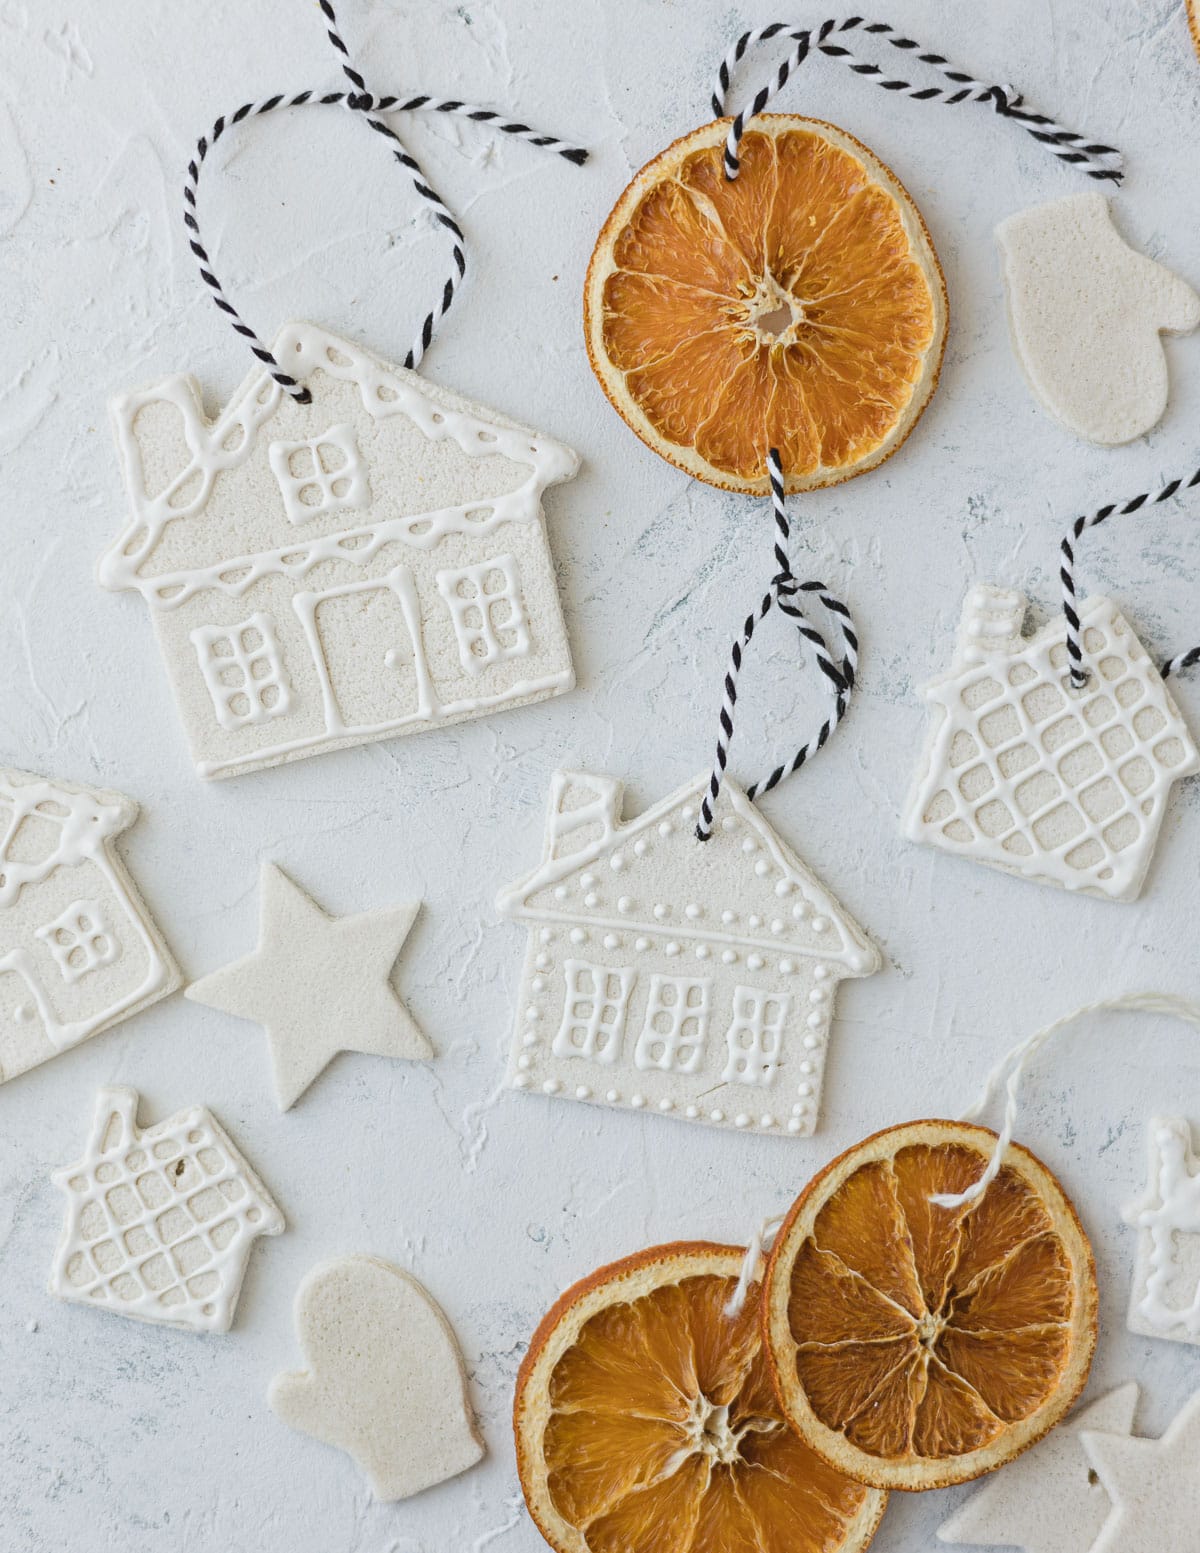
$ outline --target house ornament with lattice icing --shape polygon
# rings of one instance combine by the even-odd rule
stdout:
[[[138,806],[123,795],[11,770],[0,770],[0,1083],[50,1059],[171,993],[180,984],[180,973],[114,847],[116,838],[136,821]]]
[[[1129,1329],[1138,1334],[1200,1345],[1200,1163],[1193,1152],[1191,1127],[1185,1118],[1152,1119],[1149,1129],[1149,1167],[1145,1192],[1124,1213],[1125,1222],[1139,1231],[1128,1323]]]
[[[878,970],[879,955],[860,930],[731,781],[722,786],[712,838],[700,843],[694,833],[705,776],[633,820],[621,822],[622,784],[611,778],[560,772],[553,777],[544,854],[536,870],[500,894],[499,910],[530,929],[506,1082],[516,1088],[619,1108],[643,1109],[703,1123],[780,1135],[812,1133],[816,1124],[827,1041],[839,982]]]
[[[312,392],[311,404],[298,404],[262,367],[252,372],[214,422],[206,419],[195,379],[180,375],[113,403],[114,426],[133,516],[99,563],[98,577],[107,588],[136,590],[147,601],[200,775],[219,778],[341,747],[436,727],[553,696],[572,687],[573,675],[542,511],[544,488],[575,475],[576,454],[309,324],[292,324],[276,340],[275,355]]]
[[[253,1240],[260,1235],[276,1235],[285,1228],[284,1217],[265,1187],[212,1114],[205,1107],[190,1107],[144,1130],[137,1125],[139,1097],[131,1088],[104,1088],[97,1097],[93,1123],[81,1161],[51,1176],[68,1201],[65,1221],[50,1280],[50,1291],[60,1298],[140,1319],[200,1331],[227,1331],[231,1325]]]
[[[1118,607],[1105,597],[1093,598],[1081,607],[1082,644],[1090,678],[1079,691],[1070,684],[1065,622],[1061,614],[1031,636],[1021,634],[1028,602],[1016,591],[977,586],[965,601],[954,665],[924,690],[935,714],[904,824],[909,837],[1033,880],[1116,900],[1135,899],[1148,869],[1173,782],[1200,769],[1200,755],[1166,685]]]

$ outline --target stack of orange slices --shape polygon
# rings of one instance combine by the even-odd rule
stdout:
[[[727,180],[721,160],[729,120],[716,121],[683,137],[644,168],[626,189],[600,232],[585,283],[585,330],[592,367],[614,407],[649,446],[702,481],[746,493],[766,491],[766,451],[777,447],[789,491],[829,486],[877,466],[900,446],[929,401],[937,382],[945,341],[947,310],[943,275],[923,220],[900,181],[865,146],[832,125],[796,116],[761,115],[740,141],[740,174]]]
[[[961,1482],[1004,1465],[1064,1417],[1086,1382],[1097,1333],[1097,1293],[1092,1253],[1069,1200],[1051,1173],[1027,1150],[1012,1144],[986,1193],[962,1208],[944,1208],[930,1199],[960,1192],[982,1175],[996,1139],[987,1129],[940,1120],[889,1128],[847,1151],[816,1176],[793,1205],[769,1257],[765,1276],[736,1316],[726,1312],[745,1253],[735,1248],[686,1242],[653,1248],[598,1271],[565,1293],[539,1325],[518,1375],[514,1419],[519,1475],[532,1518],[556,1553],[856,1553],[872,1540],[891,1488],[917,1490]]]

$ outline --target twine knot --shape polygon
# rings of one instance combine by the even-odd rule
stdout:
[[[373,110],[376,101],[369,92],[349,92],[345,98],[346,107],[351,110],[364,112]]]
[[[1024,104],[1024,97],[1011,83],[1003,85],[994,85],[990,90],[996,113],[1000,116],[1010,116]]]

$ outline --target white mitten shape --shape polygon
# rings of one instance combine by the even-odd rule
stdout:
[[[997,227],[1014,349],[1035,396],[1052,415],[1083,439],[1106,446],[1128,442],[1150,430],[1165,412],[1168,394],[1168,373],[1160,332],[1187,333],[1200,325],[1200,297],[1186,282],[1162,265],[1131,248],[1113,226],[1107,199],[1090,191],[1064,198],[1012,215]]]

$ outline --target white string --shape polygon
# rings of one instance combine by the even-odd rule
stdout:
[[[1100,1001],[1076,1009],[1014,1046],[990,1071],[978,1098],[959,1118],[964,1121],[975,1120],[984,1112],[1007,1070],[1004,1123],[986,1170],[970,1187],[958,1194],[934,1194],[929,1200],[936,1205],[947,1209],[960,1207],[979,1199],[995,1179],[1001,1167],[1004,1155],[1013,1137],[1018,1111],[1018,1091],[1027,1063],[1055,1034],[1082,1017],[1105,1011],[1154,1013],[1172,1016],[1200,1027],[1200,1004],[1174,994],[1143,992]]]
[[[742,1313],[750,1287],[760,1278],[763,1256],[774,1236],[782,1225],[786,1215],[780,1214],[766,1217],[754,1231],[744,1256],[738,1282],[723,1311],[727,1318],[734,1319]]]

